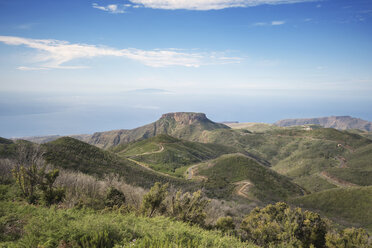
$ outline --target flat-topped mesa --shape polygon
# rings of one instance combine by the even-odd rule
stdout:
[[[195,123],[196,122],[203,122],[208,121],[206,122],[211,122],[206,116],[204,113],[183,112],[175,112],[173,113],[167,113],[162,115],[161,119],[174,119],[177,123],[185,125],[190,125]]]

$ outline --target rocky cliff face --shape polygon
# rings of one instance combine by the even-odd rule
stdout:
[[[198,122],[211,122],[206,116],[204,113],[199,113],[181,112],[174,112],[176,113],[171,113],[163,114],[161,118],[159,119],[172,119],[181,125],[191,125]]]
[[[223,124],[216,123],[208,119],[204,113],[180,112],[171,113],[163,114],[159,120],[153,123],[131,130],[116,130],[105,132],[98,132],[93,134],[89,139],[84,141],[102,148],[107,148],[121,144],[128,143],[132,141],[153,137],[159,134],[164,134],[188,140],[196,140],[202,132],[216,129],[225,128],[229,129],[229,127]]]
[[[313,124],[322,126],[326,128],[333,128],[341,130],[352,129],[359,129],[365,131],[372,131],[372,123],[358,118],[354,118],[349,116],[331,116],[329,117],[314,118],[304,119],[289,119],[281,120],[275,123],[275,125],[283,127],[293,126],[300,125]]]

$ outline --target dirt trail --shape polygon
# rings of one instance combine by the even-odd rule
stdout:
[[[249,189],[249,188],[253,186],[253,185],[250,181],[246,180],[245,180],[243,181],[242,181],[234,183],[235,185],[239,186],[236,190],[236,194],[245,198],[247,198],[251,199],[253,198],[246,193]]]
[[[185,175],[187,180],[190,180],[194,178],[195,179],[203,180],[207,180],[207,177],[199,175],[197,176],[195,176],[195,172],[197,171],[197,167],[203,163],[199,163],[194,165],[193,165],[189,167],[186,171],[186,175]]]
[[[148,165],[142,162],[137,161],[131,158],[126,158],[130,161],[133,162],[142,167],[148,170],[153,172],[164,176],[171,177],[179,179],[179,178],[165,173],[154,170]]]
[[[186,179],[189,180],[193,179],[193,177],[204,180],[208,179],[207,178],[207,177],[199,175],[196,176],[195,174],[197,170],[197,167],[202,164],[208,163],[208,167],[214,166],[213,165],[211,162],[218,158],[216,158],[214,159],[213,159],[199,163],[192,165],[186,170],[185,175]],[[230,154],[225,154],[220,156],[234,155],[241,155],[253,160],[259,164],[266,167],[268,166],[267,164],[259,160],[254,156],[250,154],[238,153],[234,153]]]
[[[161,143],[159,146],[159,150],[151,152],[147,152],[140,154],[133,155],[136,156],[148,155],[153,154],[160,153],[164,151],[164,147]]]
[[[348,166],[346,164],[347,160],[343,157],[339,156],[335,158],[339,161],[339,168],[348,168]]]
[[[339,187],[349,187],[358,186],[358,185],[348,182],[342,180],[337,178],[333,177],[326,172],[324,171],[320,173],[319,176],[325,179],[332,184],[333,184]]]

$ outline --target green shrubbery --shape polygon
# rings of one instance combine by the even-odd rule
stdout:
[[[332,248],[366,248],[371,247],[368,243],[368,239],[369,237],[365,230],[362,229],[348,228],[339,233],[331,232],[327,234],[326,239],[326,243],[327,247]]]
[[[256,208],[247,216],[246,216],[241,225],[241,228],[245,233],[246,238],[261,246],[267,247],[271,245],[275,245],[283,243],[296,247],[324,247],[325,241],[325,235],[327,232],[327,227],[325,223],[318,214],[308,211],[302,212],[300,208],[295,209],[291,209],[286,203],[278,203],[274,205],[269,205],[262,209]]]
[[[21,191],[23,197],[30,203],[36,203],[39,199],[47,206],[61,202],[64,196],[64,189],[60,188],[54,187],[54,183],[59,174],[59,170],[55,169],[48,172],[46,171],[46,167],[38,168],[38,167],[35,163],[28,167],[22,166],[17,166],[11,171]]]

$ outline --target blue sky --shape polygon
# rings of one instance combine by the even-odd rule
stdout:
[[[129,1],[117,0],[76,1],[0,0],[0,137],[18,137],[34,135],[91,133],[97,131],[125,128],[133,128],[156,120],[162,113],[178,111],[204,112],[214,121],[271,122],[285,118],[312,117],[334,115],[351,115],[372,121],[372,2],[368,0],[322,0],[318,1],[296,0],[136,0]]]

